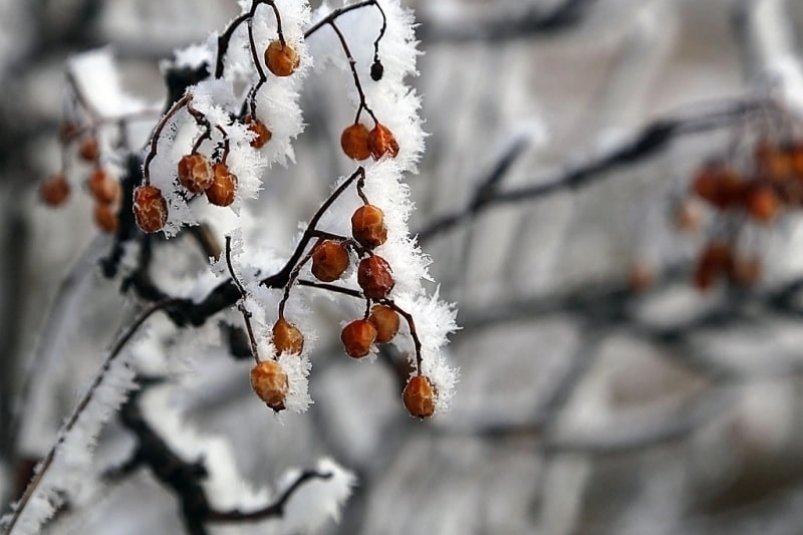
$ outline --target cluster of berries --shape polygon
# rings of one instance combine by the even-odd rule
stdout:
[[[192,152],[183,156],[178,163],[178,178],[180,183],[190,194],[197,195],[204,194],[211,204],[223,207],[231,205],[235,200],[238,181],[237,177],[230,170],[226,162],[228,151],[228,140],[224,134],[224,148],[222,157],[217,162],[212,162],[209,157],[197,151],[198,143]],[[134,214],[138,225],[143,232],[150,233],[159,232],[166,223],[168,215],[167,203],[161,190],[147,183],[134,190]],[[276,39],[271,42],[265,51],[265,62],[270,72],[279,77],[291,76],[299,66],[299,56],[293,47]],[[250,145],[256,149],[261,149],[272,139],[272,131],[254,115],[248,114],[243,118],[243,122],[252,134]],[[201,141],[211,136],[211,128],[203,117],[187,103],[185,103],[199,124],[206,124],[207,132],[202,136]]]
[[[746,221],[761,225],[769,225],[776,221],[782,212],[803,205],[803,143],[774,143],[763,140],[757,143],[746,165],[737,166],[724,160],[708,161],[694,176],[691,187],[694,196],[715,211],[717,217],[727,218],[733,225],[721,225],[726,235],[714,238],[703,248],[698,256],[693,276],[694,285],[702,291],[710,289],[722,279],[741,285],[753,285],[760,279],[762,267],[760,259],[756,256],[736,253],[735,243],[740,229]],[[678,213],[678,225],[685,230],[695,230],[700,227],[701,215],[695,211],[692,204],[684,203]]]
[[[81,160],[93,165],[94,169],[86,182],[87,189],[95,200],[94,219],[98,228],[104,232],[113,233],[117,230],[121,195],[121,187],[119,181],[100,165],[100,147],[96,138],[92,135],[81,138],[82,130],[71,123],[66,122],[61,126],[60,140],[65,148],[74,141],[80,138],[77,153]],[[48,206],[55,207],[63,205],[70,196],[71,188],[66,173],[62,171],[54,174],[41,183],[39,191],[41,200]]]

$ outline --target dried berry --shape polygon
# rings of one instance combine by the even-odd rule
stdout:
[[[311,270],[313,275],[319,280],[323,282],[333,282],[341,277],[348,267],[350,262],[349,253],[346,247],[343,243],[330,240],[326,240],[318,244],[315,248],[312,255],[312,265]]]
[[[375,59],[372,65],[370,73],[371,77],[374,81],[379,81],[383,78],[384,72],[384,67],[379,58],[375,58]]]
[[[700,203],[693,199],[687,199],[676,206],[675,217],[675,224],[678,230],[686,233],[693,234],[699,231],[702,226],[704,215],[701,209]]]
[[[359,264],[358,271],[358,283],[366,297],[371,299],[378,300],[386,298],[392,289],[395,283],[392,275],[392,271],[387,261],[377,255],[373,255],[363,259]]]
[[[133,196],[133,207],[136,223],[143,232],[148,233],[154,233],[162,229],[166,223],[168,215],[168,208],[167,203],[162,194],[160,189],[150,185],[144,185],[135,189]]]
[[[707,165],[697,173],[693,182],[693,190],[698,196],[712,205],[720,209],[732,208],[742,202],[745,190],[745,183],[737,172],[721,163],[715,162]]]
[[[803,143],[796,143],[788,145],[785,151],[789,157],[792,170],[798,181],[803,181]]]
[[[750,186],[747,191],[745,197],[746,206],[748,213],[753,219],[763,223],[767,223],[771,221],[776,217],[781,205],[781,201],[775,190],[770,184],[764,183],[755,183]]]
[[[702,291],[710,289],[717,281],[721,277],[731,272],[733,264],[733,257],[731,249],[727,243],[721,242],[712,242],[701,252],[696,265],[694,273],[694,283],[697,288]]]
[[[285,401],[288,389],[288,378],[278,362],[271,360],[268,360],[257,363],[252,369],[250,375],[252,388],[259,398],[267,404],[267,406],[277,412],[285,409]]]
[[[96,224],[100,230],[106,233],[116,233],[118,226],[118,218],[116,212],[110,204],[99,203],[95,205],[94,215]]]
[[[352,230],[352,235],[357,242],[361,245],[368,248],[374,248],[383,244],[387,239],[387,229],[384,223],[384,215],[381,209],[373,205],[368,204],[362,206],[355,211],[351,218]]]
[[[71,189],[70,185],[65,175],[60,172],[49,177],[41,183],[39,191],[40,197],[43,202],[49,206],[54,207],[62,205],[69,197]]]
[[[341,148],[348,157],[355,160],[365,160],[371,156],[371,152],[369,140],[370,136],[370,132],[366,126],[360,123],[355,123],[345,128],[341,135]]]
[[[408,382],[404,389],[402,397],[405,406],[411,416],[423,419],[432,416],[435,410],[435,400],[437,393],[429,378],[425,376],[414,376]]]
[[[226,164],[221,162],[213,165],[213,180],[211,185],[206,191],[206,195],[209,202],[214,205],[223,207],[231,205],[235,199],[238,181],[236,176],[230,172]]]
[[[276,40],[271,42],[265,52],[265,62],[270,72],[279,77],[285,77],[291,75],[298,67],[300,63],[300,59],[297,53],[293,47],[287,44],[283,45],[280,41]]]
[[[304,338],[300,330],[294,325],[283,318],[279,318],[274,325],[272,331],[272,338],[273,344],[276,350],[277,354],[287,353],[294,354],[302,354],[304,343]]]
[[[120,197],[121,187],[118,181],[102,168],[98,168],[92,174],[87,181],[87,186],[90,192],[98,203],[103,204],[113,204],[117,202]]]
[[[179,181],[189,192],[197,194],[202,193],[210,187],[213,181],[213,176],[211,166],[208,159],[202,154],[196,153],[183,156],[178,163],[178,175]]]
[[[759,173],[764,176],[775,182],[783,182],[789,178],[792,172],[792,161],[789,154],[784,150],[767,142],[761,142],[755,147],[754,155]]]
[[[100,152],[98,141],[93,137],[88,137],[83,139],[79,147],[79,156],[86,161],[94,162],[99,158]]]
[[[259,149],[266,145],[272,138],[272,133],[262,121],[250,114],[245,117],[244,122],[250,132],[251,132],[255,135],[250,142],[251,147]]]
[[[341,340],[344,346],[346,352],[350,357],[358,359],[368,355],[376,339],[377,331],[373,324],[369,321],[360,319],[351,322],[342,329],[341,336]]]
[[[400,324],[400,319],[398,314],[392,307],[384,305],[373,305],[368,321],[376,328],[376,343],[386,343],[392,340],[398,332]]]
[[[378,160],[387,154],[394,158],[398,155],[399,149],[399,145],[391,131],[381,123],[377,123],[375,127],[370,131],[369,144],[371,153],[374,159]]]

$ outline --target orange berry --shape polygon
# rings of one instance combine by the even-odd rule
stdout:
[[[363,259],[359,264],[358,271],[358,283],[366,297],[371,299],[378,300],[386,298],[394,286],[395,282],[392,275],[392,271],[387,261],[377,255],[373,255]]]
[[[435,408],[435,400],[437,393],[435,388],[427,376],[414,376],[408,382],[403,391],[402,395],[404,404],[410,415],[422,419],[430,417],[434,414]]]
[[[698,258],[693,277],[695,286],[702,291],[709,290],[720,277],[731,272],[733,264],[733,257],[731,249],[727,243],[721,242],[712,242],[701,252]]]
[[[226,164],[221,162],[213,165],[213,180],[211,185],[206,191],[206,195],[209,202],[214,205],[223,207],[231,205],[235,199],[238,181],[236,176],[230,172]]]
[[[136,222],[140,229],[145,233],[154,233],[162,229],[166,223],[168,215],[168,208],[167,203],[162,194],[160,189],[150,185],[142,185],[134,190],[133,199],[133,210]]]
[[[83,139],[79,147],[79,156],[86,161],[94,162],[100,157],[100,150],[98,142],[95,137],[88,137]]]
[[[343,131],[341,135],[341,148],[348,157],[355,160],[364,160],[371,156],[371,151],[369,139],[370,133],[367,127],[359,122],[348,126]]]
[[[754,183],[747,189],[746,196],[746,207],[749,215],[754,219],[763,223],[768,223],[775,218],[781,205],[781,201],[775,190],[771,185],[764,183]]]
[[[398,332],[400,324],[400,319],[398,314],[392,307],[380,304],[372,307],[368,321],[376,328],[376,343],[386,343],[392,340]]]
[[[288,378],[278,362],[270,360],[260,362],[253,367],[250,375],[251,385],[254,391],[260,399],[266,403],[268,407],[277,412],[281,411],[285,409],[284,403],[288,389]]]
[[[391,131],[381,123],[377,123],[375,127],[370,131],[369,138],[369,145],[371,153],[374,159],[378,160],[387,154],[394,158],[398,155],[399,149],[399,145]]]
[[[362,206],[355,211],[351,218],[352,230],[352,235],[356,241],[366,248],[374,248],[383,244],[387,239],[387,229],[384,223],[384,215],[381,209],[373,205],[368,204]]]
[[[350,323],[344,327],[341,333],[341,340],[344,346],[346,353],[351,357],[357,359],[362,358],[368,355],[376,339],[377,331],[373,324],[367,320],[358,319]]]
[[[63,173],[58,173],[49,177],[41,183],[39,190],[40,197],[43,202],[49,206],[54,207],[62,205],[68,198],[70,194],[71,187],[66,177]]]
[[[754,151],[754,157],[760,174],[775,182],[782,182],[789,178],[792,172],[792,160],[786,151],[765,141],[758,143]]]
[[[330,240],[326,240],[318,244],[314,249],[312,256],[312,265],[311,270],[313,275],[319,280],[323,282],[333,282],[341,277],[348,267],[350,262],[349,253],[346,247],[343,243]]]
[[[283,318],[279,318],[274,325],[272,331],[272,341],[278,355],[283,353],[302,354],[304,343],[304,338],[300,330],[294,325]]]
[[[785,151],[789,157],[792,170],[798,181],[803,181],[803,143],[795,143],[788,146]]]
[[[119,199],[121,190],[119,182],[103,169],[98,168],[90,176],[87,181],[88,188],[98,203],[103,204],[113,204]]]
[[[196,153],[183,156],[178,163],[178,174],[179,182],[189,191],[196,194],[205,192],[211,186],[214,179],[211,166],[208,159],[202,154]]]
[[[96,224],[101,231],[111,234],[116,232],[118,227],[118,216],[109,204],[98,203],[95,207],[94,214]]]
[[[700,197],[715,207],[722,209],[730,208],[741,203],[745,189],[744,182],[739,174],[721,163],[715,162],[706,165],[695,177],[692,184],[694,192]]]
[[[250,144],[253,148],[261,148],[269,142],[272,138],[272,133],[262,121],[250,114],[245,117],[244,122],[250,132],[254,134]]]
[[[283,46],[280,41],[276,40],[271,42],[265,52],[265,62],[270,72],[279,77],[285,77],[291,75],[298,67],[300,63],[300,59],[294,48],[287,44]]]

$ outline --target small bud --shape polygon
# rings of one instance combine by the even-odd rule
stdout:
[[[376,57],[371,67],[371,71],[370,72],[372,80],[376,81],[380,81],[384,74],[384,67],[378,57]]]
[[[373,255],[363,259],[359,264],[358,271],[358,283],[366,297],[371,299],[378,300],[386,298],[392,289],[395,283],[392,275],[392,271],[387,261],[377,255]]]
[[[427,376],[414,376],[408,382],[403,391],[403,401],[406,408],[411,416],[422,419],[430,417],[434,414],[435,408],[435,398],[437,394],[436,390]]]
[[[84,161],[93,162],[99,159],[100,153],[99,145],[95,137],[87,137],[81,141],[79,148],[79,155]]]
[[[98,203],[103,204],[113,204],[117,202],[120,196],[121,191],[121,187],[118,181],[102,168],[97,168],[87,180],[87,186],[90,192]]]
[[[764,183],[753,183],[747,190],[746,195],[746,208],[751,218],[762,223],[769,223],[775,218],[781,205],[781,201],[775,190],[770,184]]]
[[[351,357],[357,359],[365,357],[369,354],[377,335],[377,330],[370,321],[360,319],[351,322],[342,329],[341,336],[341,340],[345,348],[346,353]]]
[[[178,175],[179,181],[189,192],[197,194],[202,193],[210,187],[213,181],[213,176],[211,166],[208,159],[203,154],[195,153],[183,156],[178,163]]]
[[[387,154],[394,158],[398,155],[399,149],[399,145],[391,131],[382,124],[379,123],[370,131],[369,144],[372,156],[377,161]]]
[[[283,353],[298,354],[302,354],[304,343],[304,338],[300,330],[294,325],[283,318],[279,318],[274,325],[272,331],[272,341],[278,355]]]
[[[722,242],[712,242],[706,248],[702,250],[698,258],[694,273],[694,283],[698,290],[703,291],[709,290],[717,281],[720,277],[731,272],[733,262],[733,258],[730,246],[726,243]]]
[[[384,244],[387,239],[387,229],[384,223],[384,215],[381,209],[371,204],[362,206],[355,211],[351,218],[352,230],[352,235],[359,244],[367,248],[374,248]]]
[[[348,157],[355,160],[364,160],[371,156],[371,151],[369,141],[370,133],[367,127],[359,122],[348,126],[343,131],[341,135],[341,148]]]
[[[272,138],[272,133],[262,121],[250,114],[245,117],[244,122],[250,132],[255,134],[250,143],[251,147],[258,149],[261,148],[269,142]]]
[[[117,215],[110,204],[99,203],[95,205],[94,215],[96,224],[100,230],[106,233],[112,234],[116,232],[118,228],[118,219]]]
[[[300,59],[294,48],[287,44],[283,46],[280,41],[276,40],[271,42],[265,52],[265,62],[270,72],[279,77],[285,77],[291,75],[298,67],[300,63]]]
[[[162,229],[166,223],[168,215],[168,208],[167,203],[162,194],[160,189],[150,185],[144,185],[134,189],[133,200],[133,209],[136,222],[140,229],[145,233],[154,233]]]
[[[400,324],[400,319],[398,313],[391,307],[384,305],[373,305],[368,321],[376,328],[377,333],[376,338],[376,343],[386,343],[392,340],[398,332]]]
[[[221,162],[213,165],[213,180],[211,185],[206,191],[206,195],[209,202],[214,205],[223,207],[231,205],[235,199],[238,181],[236,176],[230,172],[227,165]]]
[[[63,204],[68,198],[70,194],[71,188],[66,176],[62,173],[58,173],[49,177],[41,183],[39,190],[40,197],[43,202],[49,206],[53,207],[57,207]]]
[[[330,240],[326,240],[318,244],[315,248],[312,255],[312,265],[311,270],[313,275],[319,280],[323,282],[333,282],[341,277],[348,267],[350,262],[349,253],[346,247],[343,243]]]
[[[288,389],[288,378],[278,362],[270,360],[260,362],[251,369],[251,385],[254,391],[260,399],[266,403],[268,407],[277,412],[281,411],[285,409],[284,403]]]

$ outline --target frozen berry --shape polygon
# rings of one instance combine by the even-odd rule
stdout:
[[[399,329],[400,323],[400,319],[398,314],[392,307],[384,305],[373,305],[368,321],[376,328],[377,333],[376,338],[376,343],[386,343],[392,340],[396,335]]]
[[[675,224],[678,230],[685,233],[693,234],[700,230],[703,224],[704,216],[700,203],[694,199],[687,199],[677,205],[675,212]]]
[[[351,217],[352,231],[352,235],[356,241],[366,248],[374,248],[385,243],[387,236],[387,229],[384,223],[384,215],[381,209],[373,205],[368,204],[362,206],[355,211]]]
[[[369,142],[370,133],[367,127],[360,123],[355,123],[345,128],[341,135],[341,148],[348,157],[355,160],[365,160],[371,156],[371,150]]]
[[[167,222],[168,212],[168,208],[167,203],[159,188],[149,185],[144,185],[134,189],[133,200],[133,207],[136,223],[143,232],[148,233],[154,233],[162,229]]]
[[[266,403],[268,407],[277,412],[285,409],[285,401],[288,389],[288,377],[278,362],[271,360],[266,360],[259,363],[252,368],[251,373],[251,385],[254,391],[260,399]]]
[[[217,206],[228,206],[232,204],[235,198],[238,181],[236,176],[230,172],[226,164],[221,162],[213,165],[213,180],[211,185],[206,191],[207,198],[210,203]]]
[[[392,289],[395,283],[390,266],[387,261],[377,255],[373,255],[363,259],[359,264],[358,271],[358,283],[366,297],[371,299],[378,300],[386,298]]]
[[[350,323],[344,327],[341,333],[341,340],[344,346],[346,352],[350,357],[358,359],[368,355],[376,339],[377,331],[373,324],[367,320],[358,319]]]
[[[652,267],[648,264],[642,261],[637,261],[631,266],[628,279],[631,290],[638,293],[643,292],[650,288],[655,283],[655,273]]]
[[[283,45],[280,41],[276,40],[271,42],[265,52],[265,62],[270,72],[279,77],[285,77],[291,75],[299,67],[300,59],[294,48],[287,44]]]
[[[96,224],[101,231],[111,234],[116,232],[118,227],[118,218],[116,212],[110,204],[99,203],[95,205],[94,215]]]
[[[71,189],[70,185],[65,175],[60,172],[49,177],[40,185],[39,193],[42,201],[49,206],[54,207],[62,205],[69,197]]]
[[[90,192],[98,203],[103,204],[113,204],[117,202],[120,196],[121,187],[118,181],[102,168],[97,168],[87,180],[87,186]]]
[[[391,131],[382,124],[377,123],[375,127],[370,131],[369,142],[371,153],[374,159],[378,160],[387,154],[394,158],[398,155],[399,149],[399,145]]]
[[[732,281],[742,286],[754,286],[760,280],[762,273],[762,264],[760,258],[753,256],[736,258],[733,262],[730,275]]]
[[[342,242],[338,242],[331,240],[327,240],[318,244],[314,249],[312,256],[312,265],[311,270],[313,275],[319,280],[323,282],[333,282],[341,277],[348,267],[350,262],[348,250]]]
[[[745,189],[745,184],[740,175],[734,170],[721,163],[715,162],[707,165],[697,173],[693,181],[693,191],[701,198],[717,208],[722,209],[731,208],[741,203]]]
[[[248,129],[253,135],[250,144],[253,148],[261,148],[269,142],[272,138],[272,133],[262,121],[251,115],[247,115],[244,120],[244,122]]]
[[[775,190],[770,184],[762,183],[757,183],[750,186],[746,193],[746,207],[749,214],[754,220],[764,223],[771,222],[776,216],[781,205],[781,201]]]
[[[427,376],[414,376],[408,382],[403,391],[403,401],[406,408],[411,416],[423,419],[432,416],[435,410],[435,406],[436,390]]]
[[[755,147],[754,155],[759,173],[774,182],[783,182],[792,174],[792,161],[789,154],[784,150],[765,141],[760,143]]]
[[[273,344],[276,350],[277,354],[287,353],[294,354],[302,354],[304,343],[304,338],[300,330],[294,325],[283,318],[279,318],[274,325],[272,331],[272,338]]]
[[[379,81],[383,78],[384,72],[384,67],[380,60],[377,57],[372,64],[370,73],[371,77],[374,81]]]
[[[208,159],[203,154],[196,153],[183,156],[178,163],[178,177],[180,182],[189,192],[197,194],[205,192],[211,186],[214,179],[211,166]]]
[[[92,162],[98,160],[100,153],[100,147],[95,137],[88,137],[83,139],[79,147],[79,155],[83,160]]]
[[[710,289],[717,281],[721,277],[731,272],[733,261],[732,251],[729,245],[723,242],[712,242],[706,248],[702,250],[698,258],[694,273],[694,283],[697,288],[702,291]]]

